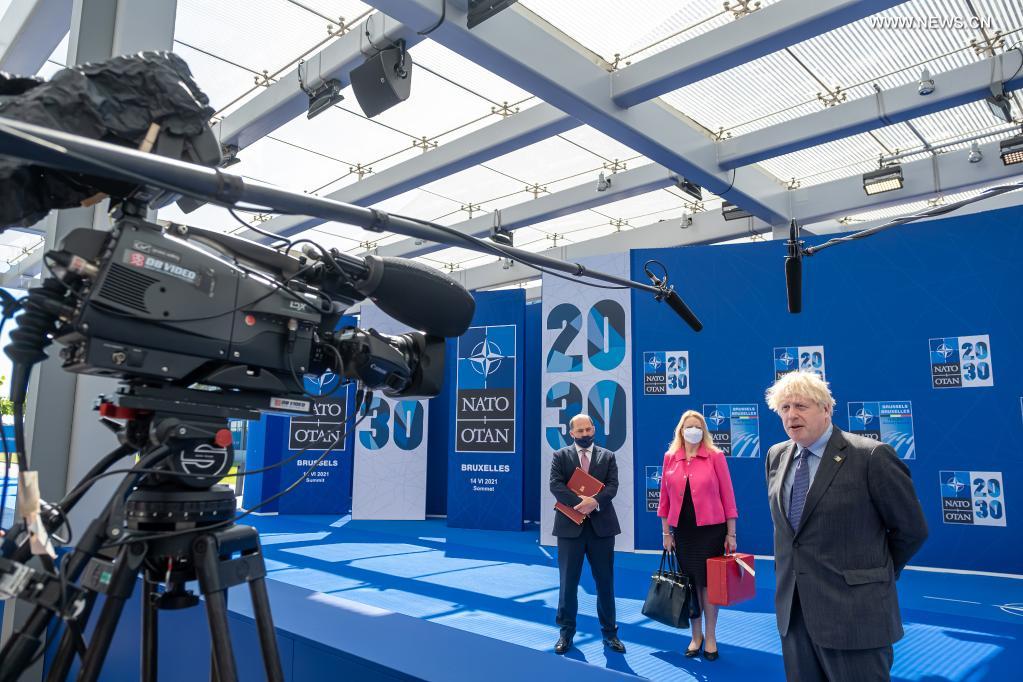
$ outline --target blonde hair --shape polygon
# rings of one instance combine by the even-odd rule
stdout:
[[[773,411],[778,412],[781,404],[788,398],[801,397],[812,401],[824,408],[833,408],[836,402],[831,393],[828,385],[818,374],[811,372],[797,371],[786,374],[779,379],[767,390],[765,395],[768,406]]]
[[[700,422],[703,433],[703,437],[701,445],[715,452],[720,452],[720,449],[715,446],[704,417],[700,412],[693,410],[687,410],[682,415],[674,431],[674,437],[669,447],[668,452],[673,453],[683,448],[683,423],[690,417],[696,417]]]

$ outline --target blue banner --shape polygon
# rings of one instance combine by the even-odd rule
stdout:
[[[829,382],[836,402],[832,419],[836,427],[890,444],[910,471],[931,535],[912,561],[914,565],[1023,574],[1023,555],[1019,551],[1022,524],[1010,499],[1023,482],[1023,458],[1018,444],[1023,436],[1023,353],[1016,350],[1023,335],[1023,315],[1019,314],[1020,254],[1023,250],[1023,208],[1018,207],[907,225],[828,250],[803,271],[803,311],[797,316],[785,312],[784,245],[773,242],[632,251],[632,275],[642,279],[644,263],[652,257],[663,263],[681,295],[704,324],[703,332],[694,333],[665,306],[641,291],[633,294],[632,366],[652,375],[648,381],[637,375],[634,394],[636,497],[645,497],[646,507],[636,507],[636,547],[655,550],[661,543],[655,486],[659,467],[681,413],[690,408],[703,412],[715,442],[732,455],[726,459],[737,498],[739,551],[771,555],[773,531],[768,511],[764,463],[769,446],[787,440],[781,421],[765,404],[764,392],[779,375],[798,369],[819,372]],[[660,385],[660,351],[688,350],[690,395],[672,395],[643,387]],[[824,237],[807,237],[807,245],[820,243]]]
[[[523,470],[522,388],[524,375],[522,358],[525,294],[522,290],[475,293],[476,311],[471,327],[457,341],[456,364],[447,370],[449,384],[454,386],[449,421],[451,427],[447,505],[447,525],[455,527],[500,530],[518,530],[522,529]]]

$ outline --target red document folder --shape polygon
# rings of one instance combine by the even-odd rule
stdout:
[[[577,467],[568,482],[567,486],[570,490],[578,495],[591,497],[597,494],[604,488],[604,484]],[[577,511],[572,507],[558,502],[555,506],[556,510],[564,514],[578,525],[582,525],[585,515]]]

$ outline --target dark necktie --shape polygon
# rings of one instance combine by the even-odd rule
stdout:
[[[812,455],[805,447],[797,457],[795,464],[794,482],[792,487],[788,509],[788,518],[794,531],[798,531],[810,483],[808,456]]]

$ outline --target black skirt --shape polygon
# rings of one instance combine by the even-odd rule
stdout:
[[[674,530],[675,553],[682,571],[688,575],[697,586],[707,586],[706,559],[724,554],[724,544],[727,532],[727,523],[700,526],[696,524],[695,508],[687,480],[678,524]]]

